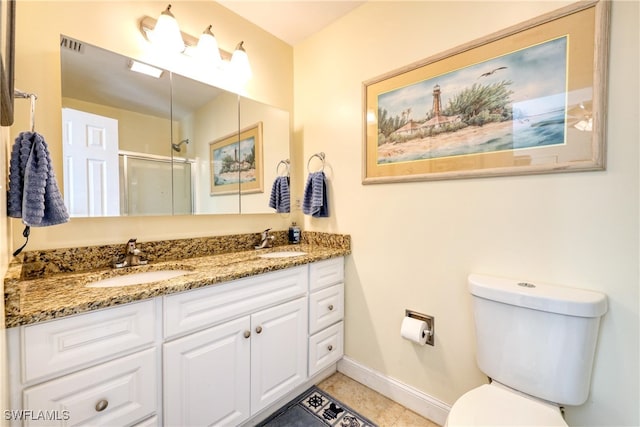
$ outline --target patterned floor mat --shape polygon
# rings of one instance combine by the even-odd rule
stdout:
[[[260,424],[259,427],[323,427],[327,426],[352,427],[378,427],[374,423],[315,386],[310,388],[277,411],[267,419]]]

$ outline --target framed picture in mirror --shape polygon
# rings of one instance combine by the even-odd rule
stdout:
[[[243,129],[238,133],[231,134],[211,142],[209,150],[210,156],[210,171],[211,195],[217,195],[235,193],[240,189],[240,193],[252,193],[263,192],[262,137],[262,122],[258,122],[253,125]]]

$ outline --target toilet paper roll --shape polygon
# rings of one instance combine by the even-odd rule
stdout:
[[[404,338],[417,343],[420,345],[425,345],[427,338],[427,326],[426,322],[421,320],[410,317],[404,317],[401,327],[401,336]]]

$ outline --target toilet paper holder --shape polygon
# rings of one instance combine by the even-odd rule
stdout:
[[[426,322],[427,326],[427,330],[425,332],[427,339],[425,343],[434,347],[435,324],[433,315],[431,316],[411,310],[405,308],[405,316],[417,319]]]

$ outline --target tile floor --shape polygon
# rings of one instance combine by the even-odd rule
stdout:
[[[317,386],[345,404],[369,419],[381,427],[439,427],[439,425],[415,413],[386,397],[348,377],[338,372],[321,382]]]

